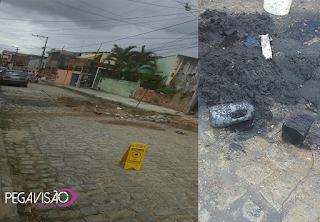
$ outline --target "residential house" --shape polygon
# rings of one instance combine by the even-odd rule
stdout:
[[[27,69],[32,71],[35,70],[39,70],[40,67],[40,70],[43,70],[45,67],[47,60],[47,59],[45,56],[42,60],[42,64],[40,65],[41,60],[42,56],[34,55],[29,55],[27,59],[28,61],[28,67]]]
[[[80,56],[81,53],[77,52],[72,52],[64,50],[59,50],[53,49],[50,51],[46,53],[48,53],[48,57],[47,61],[45,65],[45,68],[43,72],[44,75],[50,75],[54,78],[57,73],[58,68],[59,69],[63,69],[65,65],[65,63],[68,59],[77,58],[75,57]]]
[[[5,66],[11,69],[22,70],[27,68],[28,60],[27,61],[28,55],[29,54],[24,54],[20,53],[12,52],[4,50],[1,55],[1,66]]]
[[[58,69],[58,73],[56,77],[56,82],[62,84],[66,85],[70,85],[80,87],[91,87],[94,79],[96,75],[95,75],[99,69],[104,68],[106,69],[107,64],[103,63],[99,63],[100,59],[94,57],[84,56],[80,56],[78,57],[73,59],[69,59],[65,61],[64,68],[62,69]],[[93,57],[94,59],[96,61],[93,61]]]

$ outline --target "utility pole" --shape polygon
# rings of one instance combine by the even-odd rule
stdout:
[[[14,61],[15,63],[17,56],[18,58],[18,51],[20,50],[19,47],[15,47],[16,49],[15,53],[12,55],[15,57],[12,57],[12,65],[11,69],[13,69],[14,65]]]
[[[97,55],[98,54],[100,49],[102,45],[102,43],[101,43],[97,51],[98,52],[96,52],[91,65],[90,73],[93,71],[94,67],[95,59]],[[95,87],[94,86],[94,83],[96,79],[97,75],[97,72],[96,72],[92,83],[91,88]],[[97,70],[98,72],[98,69]]]
[[[40,73],[42,65],[42,63],[45,53],[47,43],[48,39],[48,37],[36,35],[31,34],[33,35],[31,36],[35,36],[39,38],[46,38],[45,43],[45,47],[44,45],[43,50],[39,65],[38,72]]]

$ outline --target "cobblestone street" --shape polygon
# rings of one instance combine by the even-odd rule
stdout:
[[[27,219],[31,221],[138,221],[197,221],[198,203],[198,192],[197,133],[178,129],[164,124],[147,121],[129,119],[130,125],[113,124],[115,117],[104,115],[98,116],[92,113],[83,116],[75,109],[68,110],[64,105],[42,100],[47,98],[69,97],[83,101],[86,97],[64,89],[42,85],[29,84],[28,88],[1,86],[0,99],[1,111],[6,117],[7,124],[2,130],[4,148],[0,142],[1,172],[1,203],[0,220],[17,221],[23,221]],[[53,209],[39,209],[31,208],[31,213],[21,204],[17,205],[19,218],[15,212],[15,205],[4,205],[4,192],[8,191],[41,192],[57,190],[68,188],[76,192],[78,199],[68,207],[60,207]],[[135,142],[147,144],[146,153],[140,171],[131,169],[125,171],[119,162],[130,144]]]

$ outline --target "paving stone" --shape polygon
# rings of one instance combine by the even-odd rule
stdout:
[[[92,184],[88,185],[82,185],[83,189],[86,191],[94,190],[101,189],[101,186],[98,184]]]
[[[129,207],[134,203],[132,201],[128,200],[117,200],[117,204],[120,206],[124,207],[125,208]]]
[[[292,207],[288,214],[284,217],[283,222],[314,222],[318,220],[319,220],[319,216],[318,211],[314,208],[300,201],[297,201]]]
[[[129,196],[125,194],[111,194],[109,195],[112,199],[117,200],[122,200],[129,199]]]
[[[113,219],[112,222],[135,222],[138,221],[134,218],[128,218],[118,217],[120,218]]]
[[[110,197],[106,196],[101,196],[102,195],[98,196],[95,196],[90,198],[92,201],[100,204],[101,203],[110,202],[111,198],[110,200]]]
[[[157,201],[158,206],[163,207],[170,207],[170,206],[167,202],[163,201],[159,201],[158,203]]]
[[[134,205],[130,207],[131,209],[138,213],[144,213],[148,211],[148,210],[145,206],[141,205]]]
[[[107,188],[105,189],[107,193],[120,193],[124,191],[120,188],[116,187],[111,187],[113,188]]]
[[[56,218],[60,217],[57,211],[51,210],[45,213],[46,217],[50,219],[51,218]]]
[[[100,211],[105,211],[116,210],[120,208],[118,205],[111,203],[107,203],[109,204],[98,205],[97,207],[99,210]]]
[[[164,216],[175,215],[176,213],[171,209],[157,209],[159,210],[154,210],[152,211],[155,215],[160,216]]]
[[[153,215],[146,213],[147,214],[143,214],[137,215],[137,218],[141,220],[143,222],[155,222],[157,221],[156,217],[153,216]]]
[[[101,183],[101,181],[97,179],[85,179],[83,180],[84,184],[94,184]]]
[[[245,166],[236,171],[236,174],[242,178],[246,179],[249,182],[253,184],[258,184],[264,180],[266,178],[271,175],[273,171],[265,164],[258,162],[252,162],[252,164]]]
[[[249,199],[244,203],[242,211],[244,217],[251,221],[252,222],[258,222],[262,221],[262,220],[264,216],[264,211],[252,201]]]
[[[280,210],[283,203],[287,198],[291,192],[294,188],[298,181],[292,177],[290,176],[285,176],[275,180],[273,178],[273,182],[269,184],[268,180],[266,183],[267,185],[261,188],[260,192],[263,196],[276,210]],[[294,194],[289,197],[288,201],[292,198],[295,194]]]
[[[130,197],[134,199],[135,200],[141,200],[145,199],[144,195],[142,194],[130,194]]]
[[[34,170],[21,170],[21,173],[24,174],[34,174],[37,172]]]
[[[117,210],[109,211],[107,214],[107,216],[111,218],[112,220],[120,217],[125,218],[132,217],[136,214],[134,212],[127,209],[122,209],[124,210]]]
[[[104,216],[106,215],[100,214],[95,215],[87,216],[84,218],[86,222],[102,222],[109,221],[108,217]]]
[[[78,210],[64,210],[66,211],[61,211],[60,213],[60,217],[63,218],[69,217],[70,218],[76,218],[81,216],[81,212]]]
[[[98,209],[95,207],[84,207],[80,208],[81,213],[86,216],[96,214],[98,213]]]

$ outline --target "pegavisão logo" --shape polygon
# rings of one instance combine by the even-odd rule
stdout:
[[[35,209],[36,208],[56,208],[57,206],[64,207],[68,206],[75,202],[77,198],[77,197],[76,193],[72,190],[67,188],[63,188],[58,191],[54,190],[53,196],[51,192],[40,192],[38,193],[34,192],[30,192],[27,194],[24,192],[5,192],[5,203],[9,203],[10,202],[13,204],[25,204],[29,203],[34,204]],[[72,197],[70,200],[69,195],[70,194],[67,193],[70,193]]]

